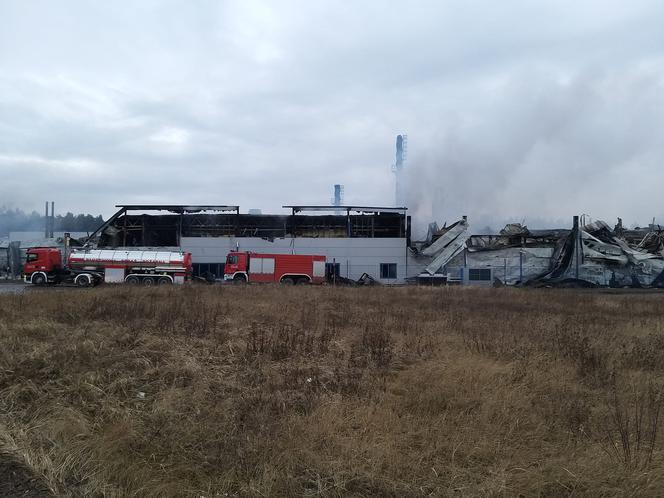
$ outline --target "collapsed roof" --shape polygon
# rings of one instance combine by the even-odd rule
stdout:
[[[556,284],[574,282],[591,285],[621,287],[664,287],[664,231],[659,225],[652,225],[647,229],[624,230],[621,219],[613,229],[602,220],[580,226],[576,216],[573,229],[549,230],[531,230],[520,224],[509,224],[497,235],[471,235],[467,221],[463,219],[430,235],[430,240],[420,247],[417,256],[430,259],[424,271],[431,276],[454,263],[456,257],[465,251],[465,258],[471,257],[473,263],[480,266],[498,265],[498,261],[505,260],[505,284],[508,279],[507,258],[515,258],[520,262],[518,282],[522,284]],[[539,271],[524,275],[523,260],[528,257],[539,258]],[[548,263],[542,272],[541,258],[548,258]],[[492,258],[492,254],[500,256]]]

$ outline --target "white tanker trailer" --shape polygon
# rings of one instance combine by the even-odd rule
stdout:
[[[104,250],[73,250],[63,266],[61,250],[53,248],[30,248],[27,253],[27,260],[23,270],[25,280],[35,285],[56,284],[70,282],[83,287],[95,285],[102,282],[117,283],[140,284],[147,286],[183,283],[191,277],[192,269],[191,254],[186,252],[158,251]]]

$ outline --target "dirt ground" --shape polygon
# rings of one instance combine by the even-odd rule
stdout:
[[[35,476],[31,470],[24,464],[17,460],[17,458],[9,454],[0,452],[0,498],[53,498],[53,495],[41,478]]]

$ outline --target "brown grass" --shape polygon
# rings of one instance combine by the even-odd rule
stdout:
[[[0,452],[25,465],[59,496],[194,496],[584,496],[661,495],[664,479],[660,408],[664,369],[664,311],[662,294],[616,294],[573,291],[495,289],[215,287],[140,289],[108,287],[89,290],[48,290],[0,296]]]

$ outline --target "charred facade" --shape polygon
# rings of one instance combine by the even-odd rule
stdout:
[[[98,246],[103,247],[178,246],[182,238],[191,237],[240,237],[281,238],[295,237],[338,238],[348,237],[357,238],[399,238],[406,237],[407,229],[404,216],[397,213],[392,213],[345,215],[261,215],[239,214],[170,214],[164,215],[132,214],[126,213],[118,217],[103,230],[99,237]]]

